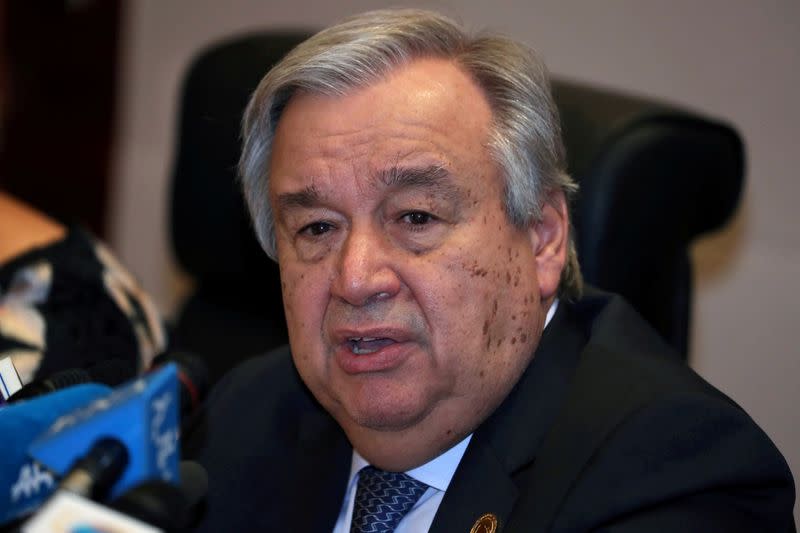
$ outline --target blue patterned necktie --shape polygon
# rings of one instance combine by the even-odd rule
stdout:
[[[370,465],[360,470],[353,512],[350,533],[358,533],[393,532],[401,520],[411,509],[427,489],[427,485],[414,479],[403,473],[388,472],[376,469]]]

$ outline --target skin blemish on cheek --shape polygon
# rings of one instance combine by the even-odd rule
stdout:
[[[477,261],[474,261],[472,265],[467,265],[466,263],[462,263],[462,268],[470,273],[472,277],[486,277],[488,273],[487,269],[479,267]]]
[[[485,337],[488,333],[489,327],[489,322],[488,320],[484,322],[483,327],[483,334]]]
[[[527,339],[527,335],[523,333],[520,338],[520,342],[523,343],[525,343]]]
[[[483,378],[485,375],[485,371],[481,370],[479,373],[479,377]]]
[[[504,341],[504,338],[500,338],[502,339],[498,339],[496,344],[496,348],[499,348]]]
[[[512,345],[516,344],[517,340],[517,338],[516,337],[512,337],[511,342]]]
[[[511,275],[509,271],[506,271],[506,283],[510,285],[511,281]]]

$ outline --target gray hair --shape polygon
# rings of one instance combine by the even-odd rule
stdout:
[[[266,253],[275,260],[277,255],[273,215],[268,199],[269,160],[272,141],[283,110],[294,93],[299,90],[331,96],[343,96],[354,89],[374,83],[393,69],[416,58],[431,57],[451,59],[470,75],[483,90],[494,113],[489,145],[492,155],[505,175],[505,211],[513,224],[523,228],[540,219],[543,203],[552,191],[562,190],[569,200],[578,187],[567,173],[558,112],[552,97],[546,67],[531,49],[509,38],[487,35],[470,35],[454,21],[437,13],[412,9],[371,11],[348,19],[318,33],[299,45],[267,73],[254,92],[244,114],[243,125],[243,150],[239,163],[240,177],[257,236]],[[567,265],[562,273],[559,291],[562,297],[578,296],[583,288],[573,237],[570,231]]]

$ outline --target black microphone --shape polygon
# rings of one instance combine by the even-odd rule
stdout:
[[[196,412],[204,400],[210,387],[210,374],[207,366],[201,358],[188,352],[177,351],[162,353],[154,359],[151,371],[171,362],[176,364],[178,372],[178,377],[180,384],[180,393],[181,407],[180,412],[182,421],[187,420],[192,413]]]
[[[134,487],[108,504],[110,508],[169,532],[178,532],[187,530],[197,525],[208,488],[208,477],[204,468],[197,463],[183,460],[180,464],[180,484],[176,485],[157,480],[149,480]]]
[[[111,488],[121,476],[130,461],[127,448],[120,440],[110,437],[103,437],[94,442],[88,453],[78,459],[60,482],[58,490],[66,490],[87,498],[98,501],[104,500]]]
[[[98,363],[88,368],[75,368],[56,372],[44,379],[33,381],[24,386],[8,398],[9,403],[33,398],[75,385],[87,383],[96,383],[114,387],[123,383],[134,377],[136,373],[132,363],[121,359],[109,359]]]

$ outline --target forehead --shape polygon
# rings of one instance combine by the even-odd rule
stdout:
[[[343,96],[330,96],[313,93],[297,93],[289,101],[279,121],[273,143],[270,164],[270,191],[308,185],[310,179],[317,188],[326,181],[358,176],[363,180],[379,182],[389,168],[410,166],[422,168],[441,167],[457,177],[486,164],[489,158],[488,143],[492,114],[483,92],[472,79],[451,61],[440,59],[419,59],[397,68],[376,83],[357,89]]]

